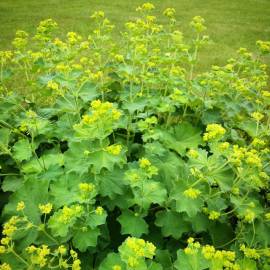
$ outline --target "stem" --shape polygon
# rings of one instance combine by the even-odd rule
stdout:
[[[197,44],[199,40],[199,35],[198,33],[195,41],[196,43],[195,42],[195,47],[194,54],[193,54],[191,66],[190,71],[189,80],[192,80],[193,76],[194,66],[194,61],[198,60],[197,59],[198,51],[198,46]]]
[[[15,252],[13,248],[11,249],[11,253],[15,255],[18,259],[28,266],[30,265],[28,264],[27,261],[24,260],[20,255]]]

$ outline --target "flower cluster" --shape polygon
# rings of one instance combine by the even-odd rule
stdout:
[[[219,124],[208,124],[206,128],[206,132],[205,132],[203,137],[204,141],[210,141],[219,139],[225,134],[226,130]]]
[[[133,268],[135,268],[146,258],[152,259],[155,254],[156,247],[151,243],[142,239],[140,239],[132,237],[128,237],[125,241],[119,248],[120,255],[122,260],[126,263],[128,267]]]

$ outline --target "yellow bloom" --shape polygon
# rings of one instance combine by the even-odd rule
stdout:
[[[90,18],[95,19],[97,19],[104,18],[105,14],[104,11],[95,11],[91,16]]]
[[[114,265],[112,268],[112,270],[121,270],[122,269],[120,265]]]
[[[265,97],[270,97],[270,91],[262,91],[262,95]]]
[[[96,214],[99,215],[103,215],[104,211],[104,209],[100,206],[98,206],[95,211]]]
[[[230,144],[228,142],[224,142],[219,144],[219,149],[222,151],[227,150],[229,148]]]
[[[215,252],[215,248],[213,246],[207,245],[202,247],[202,252],[203,256],[207,259],[212,259],[214,256]]]
[[[33,245],[30,246],[25,249],[27,253],[31,254],[35,252],[37,249],[38,248]]]
[[[59,246],[57,250],[61,255],[65,255],[67,251],[66,247],[64,245],[60,245],[62,246]]]
[[[18,202],[16,209],[18,211],[23,211],[25,208],[25,203],[23,201],[19,201],[21,202]]]
[[[128,266],[132,268],[136,267],[139,263],[138,260],[133,257],[129,257],[128,260]]]
[[[6,251],[6,250],[5,246],[0,245],[0,254],[4,254]]]
[[[1,244],[4,245],[8,245],[10,243],[11,239],[10,237],[5,237],[1,239]]]
[[[112,117],[114,120],[118,120],[120,118],[121,114],[121,112],[115,109],[113,109],[112,112]]]
[[[82,192],[88,193],[92,192],[95,188],[95,185],[91,183],[81,183],[80,182],[79,187]]]
[[[106,146],[106,151],[113,155],[117,156],[118,155],[121,153],[122,147],[121,145],[112,145],[107,147]]]
[[[195,149],[191,149],[188,151],[188,155],[192,157],[192,158],[196,158],[195,159],[199,156],[198,151],[194,150]]]
[[[52,211],[53,205],[50,203],[48,203],[44,205],[39,204],[39,208],[42,214],[48,214]]]
[[[12,269],[9,264],[5,263],[4,263],[0,265],[0,270],[12,270]]]
[[[196,253],[196,250],[189,247],[187,247],[184,249],[184,253],[188,255],[192,255]]]
[[[191,188],[188,189],[183,192],[183,193],[187,198],[196,199],[201,193],[201,191],[197,189]]]
[[[54,83],[51,79],[47,84],[47,87],[53,90],[57,90],[55,91],[59,90],[59,86],[55,81]]]
[[[147,3],[142,4],[142,6],[140,6],[135,10],[138,11],[150,11],[156,8],[155,7],[152,3],[147,2]]]
[[[260,258],[260,254],[255,250],[257,249],[248,248],[244,246],[246,245],[242,244],[240,247],[240,250],[244,252],[244,255],[248,258],[254,259],[258,259]]]
[[[146,168],[150,166],[151,166],[151,162],[146,158],[142,158],[140,159],[139,160],[139,164],[140,168]]]
[[[173,8],[168,8],[164,10],[163,15],[168,16],[166,17],[173,18],[175,15],[175,9]]]
[[[124,62],[124,56],[119,54],[116,54],[114,57],[117,62]]]
[[[258,122],[264,118],[264,115],[259,112],[254,112],[251,114],[252,118],[253,118]]]
[[[226,131],[221,125],[217,124],[209,124],[206,129],[206,133],[204,133],[203,139],[204,141],[208,141],[222,137],[225,133]]]
[[[194,243],[194,238],[193,237],[189,237],[187,241],[188,244],[190,244]]]
[[[252,223],[254,220],[256,216],[254,212],[252,210],[248,209],[245,211],[244,220],[244,221],[248,223]]]
[[[220,216],[221,214],[219,212],[215,211],[210,211],[209,215],[209,219],[212,220],[217,220]]]

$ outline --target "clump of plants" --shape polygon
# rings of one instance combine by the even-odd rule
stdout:
[[[270,159],[269,141],[270,127],[270,93],[267,84],[267,67],[263,62],[263,56],[270,53],[270,42],[258,41],[258,52],[253,54],[244,48],[240,48],[236,58],[229,59],[225,66],[214,66],[207,72],[199,74],[196,70],[200,48],[208,43],[204,18],[195,16],[190,25],[195,36],[188,44],[176,26],[175,9],[169,8],[162,14],[168,18],[168,25],[160,25],[153,14],[154,4],[146,3],[137,8],[138,18],[127,23],[120,38],[113,38],[114,27],[101,10],[91,16],[95,28],[86,40],[72,31],[63,39],[55,37],[56,23],[51,19],[40,22],[34,37],[23,31],[17,31],[12,51],[0,51],[0,82],[1,87],[0,108],[0,171],[2,194],[2,236],[0,248],[1,270],[18,269],[48,269],[151,270],[174,269],[181,270],[226,269],[240,270],[269,269],[270,259],[270,195],[269,191]]]

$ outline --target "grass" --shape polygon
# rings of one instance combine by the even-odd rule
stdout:
[[[156,7],[155,14],[159,16],[160,22],[165,23],[165,18],[161,14],[166,7],[173,7],[176,9],[179,28],[188,38],[190,37],[189,24],[190,20],[196,15],[200,15],[206,19],[206,23],[208,27],[208,33],[213,42],[201,55],[201,60],[200,69],[204,69],[213,64],[224,64],[227,59],[234,56],[236,50],[240,47],[246,47],[251,50],[255,50],[255,44],[256,40],[270,40],[270,0],[205,0],[152,0]],[[52,18],[56,20],[60,26],[61,34],[71,31],[76,31],[86,36],[91,28],[91,22],[88,16],[96,10],[104,10],[107,16],[116,26],[116,30],[123,29],[124,22],[136,18],[135,8],[145,1],[134,0],[130,1],[126,0],[46,0],[0,0],[0,49],[4,49],[9,48],[12,39],[17,29],[21,29],[33,33],[39,21],[48,18]]]

